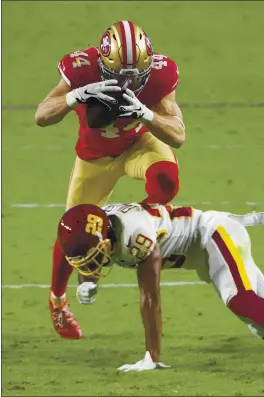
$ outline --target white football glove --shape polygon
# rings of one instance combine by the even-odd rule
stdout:
[[[109,95],[103,94],[109,92],[120,92],[121,88],[116,85],[119,81],[112,79],[114,80],[108,80],[89,84],[79,88],[77,88],[66,94],[66,100],[68,107],[72,107],[80,103],[85,103],[90,98],[97,98],[101,102],[111,108],[111,105],[117,104],[117,100]]]
[[[134,93],[134,92],[127,88],[124,94],[123,93],[123,98],[127,101],[129,105],[123,105],[119,106],[120,115],[119,113],[118,117],[121,118],[126,118],[130,117],[135,119],[139,119],[141,118],[144,120],[148,121],[152,121],[154,117],[154,113],[143,104],[141,103]]]
[[[84,282],[78,286],[76,291],[76,295],[77,299],[80,304],[91,304],[95,302],[95,296],[97,293],[97,284],[96,284],[92,282]]]
[[[139,371],[158,369],[164,369],[172,367],[167,365],[166,365],[160,362],[156,363],[152,360],[150,353],[147,351],[143,360],[141,360],[134,364],[126,364],[118,368],[118,370],[123,372],[134,371],[141,372]]]

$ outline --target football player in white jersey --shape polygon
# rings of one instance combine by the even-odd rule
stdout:
[[[94,205],[85,204],[76,206],[68,210],[61,218],[58,229],[58,240],[69,264],[78,270],[80,284],[77,289],[77,296],[80,303],[92,303],[97,289],[96,281],[99,279],[101,272],[113,263],[123,267],[136,267],[140,294],[140,308],[145,331],[146,354],[143,360],[120,367],[122,371],[155,369],[166,365],[159,362],[162,325],[160,299],[160,273],[163,268],[176,268],[183,267],[195,269],[202,280],[213,283],[225,305],[236,315],[249,325],[250,330],[258,337],[264,338],[264,276],[252,259],[250,238],[245,227],[264,224],[264,213],[253,212],[245,215],[235,215],[227,212],[203,211],[189,207],[179,207],[130,203],[132,204],[112,204],[101,208]]]

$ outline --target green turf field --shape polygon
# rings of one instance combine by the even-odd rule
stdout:
[[[4,1],[2,5],[2,82],[3,86],[2,139],[2,218],[2,285],[49,284],[51,271],[51,252],[57,224],[64,208],[47,206],[65,203],[68,181],[73,162],[77,123],[74,114],[70,115],[59,125],[44,129],[34,126],[34,109],[22,110],[18,107],[36,105],[58,81],[57,63],[64,54],[98,43],[100,35],[109,24],[120,19],[132,19],[146,30],[156,50],[177,60],[180,72],[180,83],[177,89],[187,131],[187,141],[177,154],[180,164],[181,189],[177,198],[178,202],[190,202],[202,209],[217,209],[239,212],[264,211],[264,137],[263,133],[264,107],[249,105],[263,102],[263,78],[264,58],[263,47],[264,27],[263,22],[264,2],[131,2],[109,2]],[[264,395],[264,344],[252,336],[245,325],[240,323],[223,305],[210,285],[187,285],[174,287],[162,287],[164,330],[162,360],[173,367],[169,370],[137,374],[118,374],[115,369],[122,364],[138,361],[144,354],[143,332],[139,314],[137,288],[101,288],[96,304],[84,308],[75,300],[75,288],[70,288],[68,293],[72,309],[82,326],[85,338],[79,341],[64,341],[53,330],[47,305],[48,288],[2,289],[2,334],[3,350],[2,395],[29,396],[121,396],[168,395],[172,396],[223,395],[243,396]],[[111,201],[132,201],[144,198],[144,184],[124,177],[117,186]],[[250,231],[255,260],[263,270],[263,230],[256,228]],[[131,271],[114,268],[105,283],[136,283],[135,274]],[[198,281],[196,273],[178,270],[164,272],[163,281]],[[12,207],[12,204],[38,204],[33,208]],[[247,106],[231,107],[227,104],[243,104]],[[209,105],[196,109],[192,104]],[[211,106],[218,103],[226,104],[219,107]],[[73,276],[70,284],[76,284]]]

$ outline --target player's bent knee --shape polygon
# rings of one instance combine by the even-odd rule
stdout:
[[[264,298],[259,297],[253,290],[247,290],[239,292],[229,300],[228,305],[229,309],[235,314],[240,317],[246,318],[251,320],[264,329]]]
[[[168,161],[161,161],[151,165],[146,172],[146,189],[148,196],[148,203],[155,203],[166,204],[172,200],[178,192],[179,188],[179,179],[178,164]]]

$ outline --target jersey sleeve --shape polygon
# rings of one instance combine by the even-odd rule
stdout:
[[[67,84],[71,87],[72,85],[72,73],[70,65],[70,58],[69,60],[70,55],[68,54],[69,55],[65,55],[60,61],[58,65],[58,71],[61,76]]]
[[[157,75],[156,79],[158,82],[158,90],[160,91],[161,97],[163,97],[169,94],[176,89],[179,81],[179,72],[178,65],[171,59],[166,56],[158,54],[154,54],[153,68],[154,68]]]
[[[94,70],[97,65],[96,61],[98,52],[96,48],[91,47],[91,48],[82,51],[78,51],[65,55],[60,61],[58,67],[58,72],[69,86],[73,89],[83,86],[92,82],[94,82]]]
[[[131,203],[129,204],[109,204],[103,207],[108,216],[113,216],[112,223],[113,221],[115,232],[119,247],[117,256],[124,262],[124,259],[131,264],[139,263],[149,256],[154,249],[156,244],[156,233],[155,224],[145,211],[142,211],[142,207],[136,203]]]
[[[153,230],[143,226],[141,227],[137,227],[131,236],[130,245],[130,254],[140,262],[147,258],[151,253],[154,249],[156,244],[156,233],[154,229]]]
[[[169,58],[167,58],[167,68],[168,69],[164,70],[164,82],[165,82],[164,86],[164,90],[163,95],[165,96],[169,94],[176,89],[177,86],[179,81],[179,70],[177,64]]]

